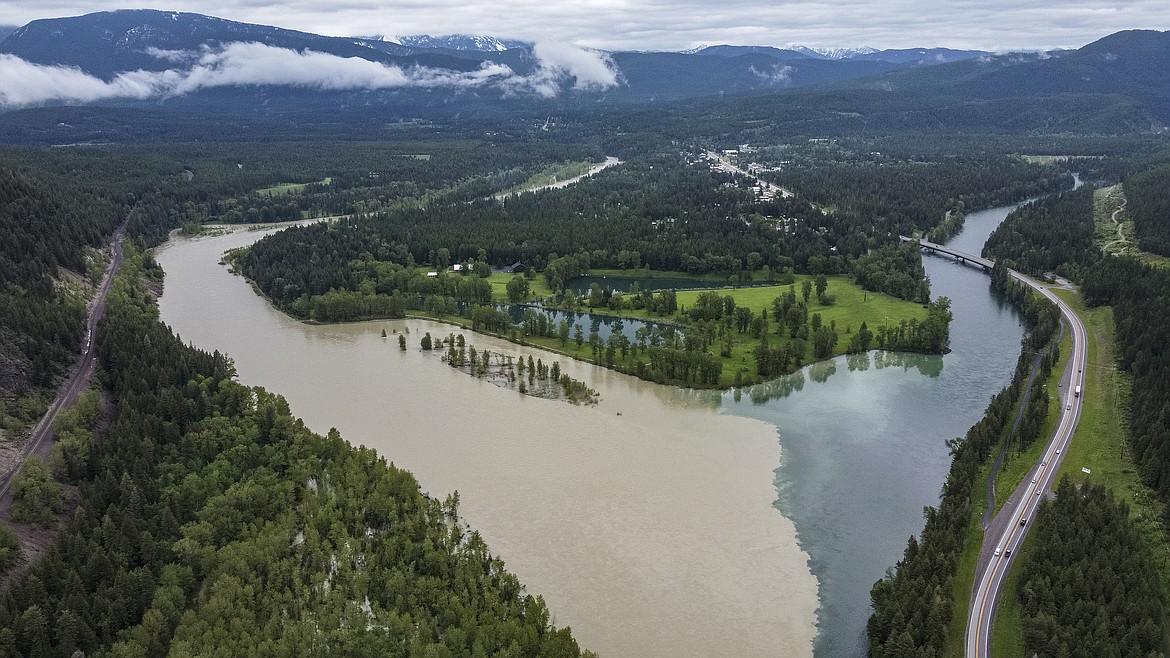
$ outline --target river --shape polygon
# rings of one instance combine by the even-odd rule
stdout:
[[[425,490],[440,498],[458,489],[462,515],[534,594],[544,595],[557,626],[570,626],[581,644],[606,656],[811,655],[818,590],[790,520],[774,509],[773,470],[782,458],[774,427],[762,421],[720,413],[717,401],[577,362],[562,363],[563,371],[600,391],[602,402],[593,408],[527,397],[447,368],[435,354],[417,350],[423,332],[445,336],[453,327],[425,321],[389,321],[305,326],[275,311],[242,280],[217,263],[225,250],[254,242],[262,233],[242,231],[226,235],[172,240],[156,254],[167,275],[159,314],[183,339],[205,349],[218,349],[234,359],[240,381],[282,394],[308,426],[321,433],[335,426],[347,440],[368,446],[416,475]],[[494,352],[538,355],[548,362],[559,357],[476,334],[469,342]],[[408,351],[400,352],[395,334],[409,329]]]
[[[833,359],[761,386],[721,396],[726,412],[763,420],[777,428],[784,455],[775,473],[778,510],[795,522],[801,547],[810,554],[812,571],[819,579],[821,602],[816,654],[820,656],[862,656],[866,654],[865,624],[870,614],[869,590],[902,556],[909,537],[922,531],[924,506],[935,506],[951,462],[946,440],[961,436],[982,417],[991,397],[1011,381],[1025,327],[1015,309],[990,290],[990,277],[980,269],[943,257],[923,256],[933,297],[946,296],[952,300],[951,352],[945,356],[895,355],[880,352]],[[990,233],[1016,205],[969,214],[962,231],[947,244],[977,255]]]
[[[721,394],[663,387],[589,365],[561,362],[567,373],[602,392],[596,408],[525,397],[452,370],[416,348],[423,331],[445,335],[451,327],[424,321],[388,321],[333,325],[305,325],[283,316],[217,262],[225,250],[254,242],[262,233],[241,231],[225,235],[171,240],[156,256],[167,273],[160,317],[189,343],[233,357],[241,382],[284,394],[296,414],[318,433],[336,426],[348,440],[369,446],[414,474],[437,497],[459,489],[462,513],[533,593],[543,594],[558,626],[570,625],[581,644],[606,656],[679,656],[864,655],[869,589],[901,556],[908,537],[922,530],[922,507],[935,504],[950,462],[945,440],[961,435],[982,415],[988,400],[1010,379],[1023,329],[1015,311],[990,293],[986,273],[939,258],[924,259],[934,295],[952,299],[951,355],[936,358],[878,352],[824,362],[762,386]],[[951,245],[976,253],[1010,207],[971,214]],[[558,358],[482,336],[468,337],[479,349]],[[399,352],[395,333],[409,330],[409,351]]]

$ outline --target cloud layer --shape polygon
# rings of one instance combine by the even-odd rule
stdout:
[[[1170,5],[1163,0],[945,0],[925,4],[919,0],[835,0],[831,2],[804,0],[583,0],[576,2],[549,2],[545,0],[499,0],[489,3],[471,3],[466,0],[346,0],[332,4],[313,0],[167,0],[164,9],[215,15],[234,20],[337,36],[372,34],[446,34],[457,32],[539,41],[571,42],[604,49],[678,50],[706,44],[773,45],[796,43],[822,47],[853,47],[865,45],[883,48],[944,46],[988,50],[1075,48],[1123,28],[1170,29]],[[125,0],[8,0],[0,4],[0,24],[21,25],[37,18],[68,16],[126,7]]]
[[[423,67],[404,68],[357,58],[347,58],[309,50],[298,51],[254,43],[240,42],[198,52],[150,50],[150,55],[181,66],[159,72],[141,70],[121,73],[106,81],[70,67],[38,65],[11,55],[0,55],[0,106],[17,107],[52,102],[87,102],[115,98],[147,99],[173,97],[215,87],[267,85],[288,86],[330,91],[374,90],[409,87],[442,88],[496,88],[508,94],[530,93],[552,98],[566,86],[579,90],[596,90],[618,85],[619,73],[607,55],[568,44],[538,44],[533,50],[538,63],[534,73],[523,77],[505,65],[487,62],[473,72]]]

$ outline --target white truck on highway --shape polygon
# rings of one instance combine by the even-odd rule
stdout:
[[[1081,393],[1081,386],[1079,385],[1075,387],[1074,394],[1075,397],[1080,397]]]

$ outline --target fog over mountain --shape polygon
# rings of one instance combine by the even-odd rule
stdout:
[[[382,107],[387,118],[553,112],[559,109],[654,103],[692,98],[781,93],[821,87],[986,100],[1057,94],[1121,94],[1151,114],[1151,125],[1170,121],[1170,38],[1166,32],[1130,31],[1112,35],[1074,51],[1001,54],[943,48],[921,48],[890,50],[718,45],[685,52],[598,51],[559,41],[519,42],[483,36],[332,37],[187,13],[146,10],[120,10],[67,18],[37,20],[17,29],[0,42],[0,109],[8,111],[64,104],[131,104],[146,110],[185,105],[222,113],[335,112],[356,107]]]

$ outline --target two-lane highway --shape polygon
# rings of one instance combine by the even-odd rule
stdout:
[[[969,657],[984,658],[989,652],[992,621],[1008,569],[1029,528],[1028,523],[1034,516],[1045,491],[1050,491],[1062,459],[1078,423],[1084,398],[1084,377],[1087,352],[1087,335],[1083,324],[1073,310],[1061,299],[1041,284],[1012,270],[1011,276],[1034,289],[1056,304],[1072,329],[1073,347],[1069,368],[1075,370],[1069,386],[1065,390],[1064,408],[1058,425],[1039,461],[1017,491],[1018,504],[1012,511],[1006,507],[999,513],[1009,515],[1007,524],[994,526],[1002,529],[997,537],[985,537],[985,548],[993,538],[995,547],[990,561],[976,584],[969,612],[965,653]]]

